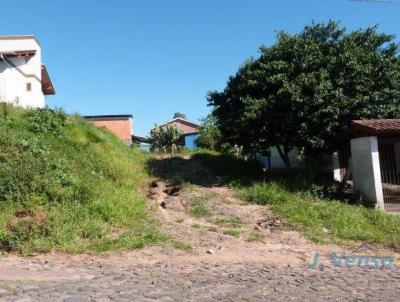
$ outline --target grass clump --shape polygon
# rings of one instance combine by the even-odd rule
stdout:
[[[192,226],[192,227],[196,229],[200,229],[203,227],[201,225],[197,223],[193,223]]]
[[[173,241],[173,246],[177,249],[185,251],[191,251],[193,248],[191,244],[178,241]]]
[[[222,226],[235,228],[239,228],[241,227],[243,223],[240,217],[230,217],[228,218],[222,218],[216,219],[212,222],[216,225]]]
[[[222,233],[225,235],[226,235],[234,237],[238,237],[240,236],[240,232],[237,230],[227,230]]]
[[[78,116],[68,116],[60,110],[42,109],[18,109],[5,104],[0,104],[0,249],[22,253],[45,252],[56,250],[71,252],[98,252],[127,249],[140,247],[167,239],[155,230],[146,209],[146,200],[139,192],[147,177],[144,167],[148,156],[126,146],[107,130],[90,125]]]
[[[197,218],[204,217],[209,215],[209,211],[205,204],[201,203],[194,206],[190,211],[191,215]]]
[[[264,237],[263,235],[258,233],[253,233],[255,234],[250,234],[246,239],[247,242],[256,242],[261,241],[265,238]]]
[[[207,206],[207,200],[206,198],[202,196],[197,196],[193,201],[193,203],[189,209],[189,214],[193,216],[194,217],[199,218],[208,216],[210,213],[210,212]]]

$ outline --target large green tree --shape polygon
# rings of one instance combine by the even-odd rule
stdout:
[[[230,78],[223,92],[209,92],[208,103],[214,107],[213,114],[223,137],[231,144],[241,144],[249,152],[258,152],[273,146],[277,146],[285,163],[289,166],[288,153],[294,146],[304,148],[306,154],[313,154],[336,149],[344,142],[339,134],[353,119],[386,118],[400,118],[400,64],[398,48],[394,41],[394,36],[380,33],[376,27],[349,32],[338,23],[331,21],[327,23],[307,25],[299,34],[278,33],[276,43],[269,47],[265,46],[260,48],[260,57],[245,62],[239,69],[236,75]]]

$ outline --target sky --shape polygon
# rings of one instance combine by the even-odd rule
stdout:
[[[20,0],[1,3],[0,35],[17,35],[34,34],[42,45],[43,58],[52,79],[57,95],[47,97],[47,106],[61,108],[70,113],[79,113],[83,115],[132,114],[134,121],[134,135],[145,135],[154,125],[166,122],[177,112],[185,113],[189,119],[195,122],[209,113],[211,108],[207,106],[207,91],[224,89],[229,76],[234,74],[240,65],[250,57],[256,57],[260,46],[274,43],[277,30],[281,30],[296,33],[313,21],[337,20],[350,30],[378,24],[382,32],[395,34],[400,38],[400,4],[386,3],[363,3],[344,0],[135,0],[67,0],[50,0],[32,1]]]

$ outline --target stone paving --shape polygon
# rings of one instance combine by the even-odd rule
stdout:
[[[0,281],[0,301],[63,301],[67,302],[94,301],[399,301],[400,293],[400,268],[382,269],[362,269],[358,268],[350,269],[345,268],[335,269],[325,267],[318,270],[313,270],[308,267],[271,267],[260,264],[221,264],[201,263],[180,265],[172,264],[137,264],[124,267],[101,263],[85,264],[69,264],[69,269],[76,270],[76,278],[60,280],[55,279],[35,280],[29,280],[29,274],[21,280]],[[53,270],[57,263],[43,263],[38,270]]]

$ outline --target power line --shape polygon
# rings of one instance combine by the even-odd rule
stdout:
[[[350,1],[354,2],[369,3],[383,3],[396,4],[400,4],[400,1],[390,0],[347,0]]]

